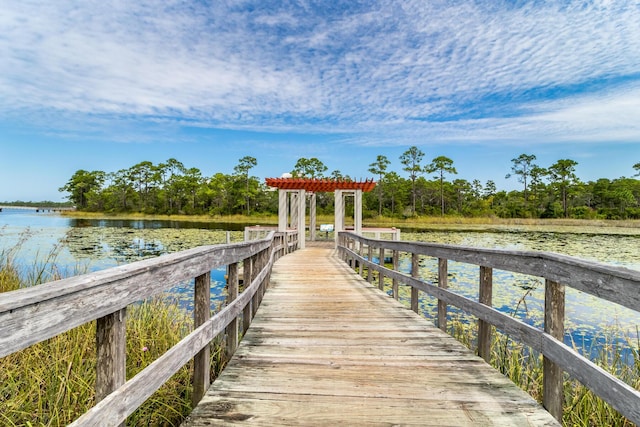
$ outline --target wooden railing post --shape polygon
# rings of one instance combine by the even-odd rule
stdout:
[[[544,328],[545,332],[562,342],[564,337],[565,295],[565,286],[556,282],[549,280],[545,280],[545,309]],[[563,387],[564,383],[563,378],[563,372],[561,368],[546,357],[543,357],[543,405],[551,415],[559,421],[562,421],[564,397]]]
[[[448,259],[438,258],[438,286],[443,289],[448,289]],[[441,300],[438,300],[438,327],[442,330],[446,332],[447,328],[447,303]]]
[[[115,312],[98,319],[96,325],[97,365],[95,390],[96,392],[96,402],[99,402],[126,382],[126,307]]]
[[[492,277],[492,268],[483,266],[480,267],[479,292],[479,302],[488,306],[492,306],[492,290],[493,286]],[[490,362],[491,334],[491,324],[482,320],[478,320],[478,355],[483,358],[486,362]]]
[[[359,246],[358,254],[362,257],[364,252],[364,247],[362,243],[360,243]],[[359,262],[359,265],[358,272],[361,277],[363,273],[363,262]]]
[[[353,266],[352,261],[353,259],[349,253],[345,250],[343,253],[343,258],[351,268]],[[347,250],[351,249],[353,244],[353,240],[350,238],[345,238],[344,246]]]
[[[193,386],[192,403],[194,407],[201,400],[209,386],[210,380],[210,346],[208,343],[194,358]],[[210,272],[207,272],[195,278],[194,303],[194,329],[200,326],[210,319],[211,310],[210,305]]]
[[[385,257],[384,253],[385,251],[383,247],[379,247],[379,265],[384,268],[384,257]],[[384,277],[385,277],[383,272],[382,269],[379,273],[379,286],[378,286],[380,290],[384,291]]]
[[[252,258],[252,281],[259,273],[261,269],[260,261],[261,262],[259,254],[255,254]],[[259,289],[257,289],[252,298],[252,309],[251,316],[252,320],[255,316],[259,305]]]
[[[227,281],[228,289],[227,303],[230,304],[238,297],[238,263],[233,263],[228,266],[228,277]],[[226,332],[227,336],[226,349],[226,355],[227,359],[230,359],[237,349],[238,341],[238,319],[234,318],[228,326]]]
[[[271,258],[272,248],[267,248],[261,253],[262,259],[262,267],[263,269],[267,267]],[[270,270],[265,276],[262,283],[261,287],[260,298],[260,302],[261,302],[268,287],[270,282]]]
[[[368,265],[367,278],[368,283],[372,283],[373,281],[373,275],[372,268]],[[372,263],[373,249],[371,245],[369,243],[367,254],[368,252],[367,259],[370,263]]]
[[[250,285],[252,280],[252,273],[253,261],[252,257],[244,258],[243,265],[243,287],[245,291]],[[243,311],[243,325],[242,323],[243,335],[244,335],[249,327],[252,319],[252,313],[251,302],[248,302]]]
[[[419,291],[415,287],[411,287],[411,309],[418,314],[419,310]],[[419,278],[419,255],[416,253],[412,253],[411,277],[415,278]]]
[[[392,280],[392,294],[394,299],[398,300],[399,296],[399,286],[398,279],[394,277]],[[394,271],[398,271],[399,265],[399,253],[397,250],[393,250],[392,255],[393,269]]]
[[[352,254],[351,257],[351,265],[354,270],[357,268],[357,260],[356,256]],[[351,242],[351,251],[355,253],[357,249],[357,243],[355,239],[352,239]]]

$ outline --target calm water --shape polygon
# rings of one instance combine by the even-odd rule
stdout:
[[[50,261],[65,275],[94,271],[138,260],[202,245],[225,243],[226,230],[231,230],[231,241],[242,241],[242,227],[237,224],[134,220],[90,220],[66,218],[55,214],[6,209],[0,215],[0,255],[11,248],[19,247],[14,259],[27,270],[37,262],[41,263],[51,252],[57,255]],[[555,229],[546,226],[544,230],[531,227],[512,227],[483,231],[423,231],[403,232],[402,239],[480,247],[557,252],[586,259],[640,270],[640,229],[605,228]],[[600,332],[615,329],[624,333],[623,339],[636,339],[640,317],[638,313],[567,288],[566,317],[566,342],[588,350]],[[498,309],[516,316],[533,325],[542,326],[544,287],[543,279],[494,270],[494,304]],[[449,266],[449,285],[451,289],[471,298],[477,299],[478,267],[452,262]],[[219,302],[225,300],[224,268],[212,272],[212,297]],[[425,258],[422,262],[421,275],[427,281],[437,282],[437,261]],[[186,308],[190,308],[192,283],[177,284],[173,292],[180,296]],[[429,317],[436,313],[436,302],[426,296],[420,302],[421,308]],[[410,268],[410,258],[402,258],[400,267],[408,272]],[[403,289],[400,297],[409,299],[409,290]],[[452,315],[457,316],[457,310],[451,309]]]
[[[198,246],[225,243],[229,229],[231,241],[240,241],[244,236],[238,224],[145,220],[93,220],[68,218],[52,213],[37,213],[33,210],[5,209],[0,214],[0,254],[17,249],[12,255],[25,276],[34,266],[44,266],[45,276],[52,277],[56,274],[66,276],[100,270],[131,262]],[[221,302],[225,300],[224,267],[211,272],[211,291],[213,301]],[[178,284],[170,291],[178,297],[184,307],[190,310],[192,302],[192,281]]]

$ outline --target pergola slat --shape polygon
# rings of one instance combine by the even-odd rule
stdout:
[[[323,179],[299,178],[265,178],[267,186],[285,190],[303,190],[311,192],[333,192],[337,190],[361,190],[365,192],[371,191],[375,188],[376,184],[373,180],[358,181]]]

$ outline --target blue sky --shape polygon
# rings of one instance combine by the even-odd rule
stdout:
[[[209,176],[217,172],[231,173],[239,158],[250,154],[259,161],[251,173],[261,178],[278,176],[291,170],[299,157],[317,157],[332,169],[357,178],[369,178],[368,166],[381,153],[393,161],[389,169],[402,172],[398,157],[413,144],[425,152],[425,163],[442,154],[453,159],[459,179],[494,180],[500,190],[521,187],[514,178],[507,180],[512,158],[524,153],[537,155],[537,163],[545,168],[563,157],[578,161],[577,174],[583,180],[632,176],[634,164],[640,162],[640,5],[630,1],[330,1],[225,1],[155,0],[0,1],[0,200],[62,200],[65,195],[57,191],[77,169],[115,171],[148,159],[156,164],[173,157]]]

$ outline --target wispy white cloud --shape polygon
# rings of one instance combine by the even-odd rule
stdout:
[[[0,24],[0,113],[51,126],[51,115],[89,123],[97,116],[181,123],[185,120],[198,125],[238,129],[351,133],[358,143],[397,144],[465,142],[590,141],[637,141],[640,136],[640,88],[640,7],[627,2],[533,2],[514,5],[509,2],[425,1],[381,1],[363,6],[350,2],[216,2],[141,0],[137,2],[104,1],[54,2],[28,1],[4,4]]]

